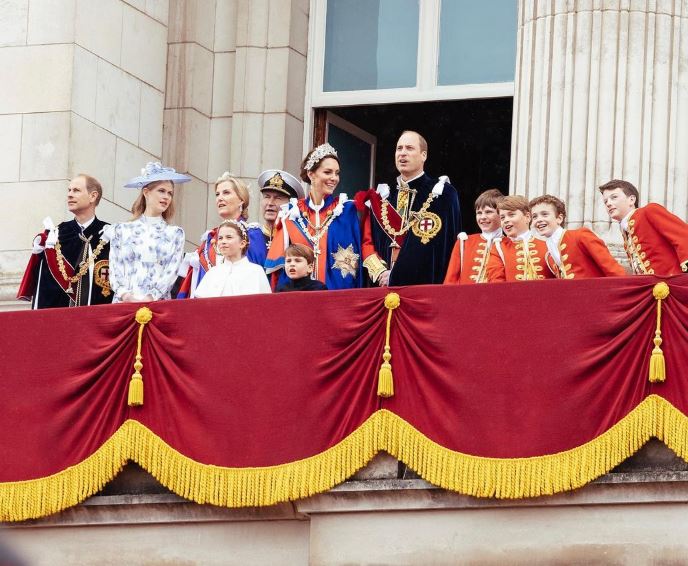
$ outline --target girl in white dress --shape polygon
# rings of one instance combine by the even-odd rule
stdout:
[[[218,254],[218,263],[209,270],[196,289],[195,296],[201,298],[270,293],[271,289],[266,275],[262,267],[250,262],[246,256],[249,238],[244,224],[235,220],[224,220],[218,228],[216,245]]]
[[[168,299],[182,258],[185,238],[183,228],[166,223],[174,215],[174,183],[182,183],[192,180],[188,176],[177,173],[174,169],[165,167],[158,163],[148,163],[142,171],[142,175],[131,180],[124,186],[130,188],[141,188],[141,193],[132,207],[133,220],[115,225],[110,241],[110,270],[109,275],[111,288],[114,293],[113,302],[138,302]]]

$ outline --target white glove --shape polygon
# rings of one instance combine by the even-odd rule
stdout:
[[[45,248],[40,242],[41,242],[41,236],[39,235],[34,239],[33,244],[32,254],[38,254],[43,252]]]
[[[44,228],[49,231],[45,244],[45,248],[54,248],[58,240],[58,230],[50,217],[46,217],[43,221]]]

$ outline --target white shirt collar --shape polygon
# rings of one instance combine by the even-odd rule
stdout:
[[[317,205],[309,198],[308,201],[308,207],[317,212],[318,212],[323,208],[324,204],[324,198],[321,203]]]
[[[565,230],[562,226],[558,226],[550,236],[546,238],[545,237],[546,241],[550,241],[550,240],[555,242],[558,244],[562,237]]]
[[[628,223],[633,213],[635,212],[636,208],[634,208],[619,222],[621,229],[625,232],[629,231],[628,230]]]
[[[412,178],[405,180],[400,174],[397,178],[397,185],[400,186],[402,180],[408,184],[409,183],[421,177],[425,174],[422,170],[420,173]]]
[[[83,231],[87,229],[94,221],[95,219],[95,215],[92,217],[87,221],[83,223],[81,223],[75,220],[81,229]]]
[[[552,233],[553,234],[545,239],[548,251],[552,256],[558,265],[561,267],[561,256],[559,248],[559,245],[565,231],[564,227],[558,226],[556,230]]]
[[[503,233],[501,227],[491,232],[482,232],[481,235],[485,240],[490,241],[494,240],[494,239],[503,237]]]
[[[531,236],[531,232],[532,231],[528,230],[521,234],[520,234],[515,238],[509,238],[514,242],[519,240],[528,241],[530,240]]]

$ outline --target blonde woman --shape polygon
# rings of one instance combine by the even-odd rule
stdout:
[[[174,196],[175,184],[188,182],[192,179],[158,163],[148,163],[140,175],[129,181],[124,187],[142,189],[132,208],[133,220],[115,225],[110,242],[110,284],[114,294],[113,302],[138,302],[168,299],[183,255],[184,232],[181,227],[167,224],[174,213]]]
[[[261,227],[258,223],[247,223],[247,216],[250,199],[248,187],[240,180],[228,172],[224,172],[217,180],[215,186],[215,199],[217,212],[222,221],[229,220],[240,222],[244,225],[248,236],[248,247],[246,256],[250,262],[263,266],[267,251]],[[195,252],[187,253],[177,275],[184,278],[176,298],[187,298],[195,296],[195,290],[207,272],[218,263],[219,256],[216,249],[217,227],[207,231],[202,235],[200,244]]]

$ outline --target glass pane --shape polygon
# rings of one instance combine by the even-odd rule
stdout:
[[[517,0],[486,0],[479,2],[472,0],[443,0],[441,8],[439,69],[438,85],[472,84],[502,82],[514,81],[515,69],[517,21]]]
[[[327,13],[324,79],[323,91],[341,91],[411,87],[416,85],[416,76],[419,20],[419,0],[327,0]]]
[[[370,185],[371,157],[371,144],[330,123],[328,127],[328,142],[337,150],[340,161],[340,182],[335,193],[345,192],[351,199],[357,191],[368,189]]]

